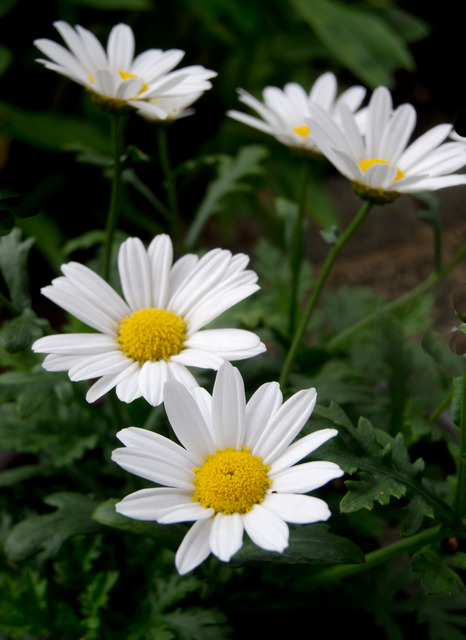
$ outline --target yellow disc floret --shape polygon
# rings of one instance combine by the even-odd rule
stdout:
[[[301,125],[295,128],[294,127],[293,132],[300,136],[304,138],[308,136],[310,132],[310,128],[306,125]]]
[[[372,158],[368,159],[365,159],[359,162],[358,164],[364,174],[368,168],[376,164],[384,164],[388,165],[392,163],[385,160],[376,158]],[[397,167],[397,173],[394,181],[399,180],[404,177],[404,173]]]
[[[152,308],[146,308],[134,312],[120,323],[120,330],[117,340],[124,354],[134,360],[142,363],[148,361],[169,360],[171,356],[178,354],[182,350],[186,336],[186,324],[182,317],[164,309]]]
[[[194,502],[200,502],[203,507],[212,508],[218,513],[229,515],[236,513],[244,514],[252,509],[254,505],[263,502],[266,492],[272,484],[268,477],[269,466],[263,464],[260,456],[253,456],[247,448],[237,450],[226,448],[212,455],[208,455],[205,463],[200,467],[192,469],[196,475],[194,482],[195,488],[192,498]]]

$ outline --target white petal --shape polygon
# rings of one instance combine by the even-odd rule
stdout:
[[[176,381],[170,380],[165,384],[164,393],[165,409],[172,427],[178,439],[181,443],[200,465],[205,462],[207,454],[215,453],[216,448],[204,419],[194,399],[187,389],[180,383]]]
[[[72,366],[69,371],[70,380],[75,381],[85,380],[111,374],[117,374],[126,369],[130,366],[131,362],[120,350],[101,354],[88,356],[82,361]]]
[[[136,374],[127,376],[116,385],[116,392],[117,396],[122,402],[129,403],[133,402],[136,399],[141,397],[142,395],[138,380],[139,380],[139,370]]]
[[[309,434],[291,444],[279,457],[275,459],[271,465],[272,469],[272,473],[277,473],[282,470],[290,467],[314,451],[331,438],[335,437],[339,432],[335,429],[326,428]]]
[[[204,508],[200,503],[191,501],[193,499],[189,499],[183,504],[179,504],[175,506],[169,507],[159,512],[157,520],[160,524],[171,524],[183,522],[205,520],[211,518],[215,513],[214,509],[210,508]]]
[[[133,60],[135,46],[133,33],[130,27],[124,24],[118,24],[112,28],[107,45],[107,52],[109,63],[115,69],[120,71],[129,71]]]
[[[184,461],[172,455],[167,456],[167,451],[161,448],[158,452],[149,449],[133,448],[119,448],[113,451],[111,457],[114,462],[127,471],[147,480],[166,486],[176,488],[186,492],[192,492],[194,487],[193,482],[195,476],[193,472],[189,469]]]
[[[214,329],[200,331],[189,337],[185,342],[185,346],[195,349],[200,349],[203,351],[214,352],[223,359],[232,360],[236,356],[243,353],[249,355],[261,348],[265,349],[265,345],[262,345],[258,336],[252,332],[239,329]]]
[[[37,340],[32,346],[33,351],[39,353],[48,353],[78,355],[85,355],[100,354],[121,349],[112,337],[101,334],[81,333],[79,334],[62,334],[50,336],[46,336]]]
[[[312,461],[314,462],[304,463],[281,471],[276,474],[270,472],[269,477],[272,481],[272,490],[281,493],[306,493],[322,486],[331,480],[342,476],[344,473],[339,466],[334,463],[326,461]]]
[[[283,519],[271,511],[260,505],[256,504],[253,509],[242,516],[245,530],[252,541],[258,546],[269,551],[283,552],[288,545],[289,531],[287,526]]]
[[[140,520],[151,521],[156,521],[158,512],[173,506],[186,503],[190,500],[191,496],[189,492],[184,493],[177,489],[169,487],[160,487],[143,489],[130,494],[115,505],[116,511],[128,517]]]
[[[210,369],[217,370],[225,360],[220,356],[214,353],[192,348],[185,348],[178,354],[171,357],[171,362],[177,363],[184,366],[191,366]]]
[[[243,530],[244,530],[242,518],[238,512],[231,515],[225,515],[218,512],[213,520],[209,541],[212,553],[224,562],[228,562],[235,553],[241,548],[243,539]]]
[[[257,442],[266,428],[268,422],[282,404],[283,398],[278,382],[264,383],[253,395],[248,402],[246,408],[246,426],[245,445],[255,451],[255,447]]]
[[[181,466],[185,465],[187,469],[192,469],[195,462],[190,453],[178,444],[159,434],[142,428],[130,427],[121,430],[116,434],[118,439],[127,447],[153,451],[166,457],[167,461],[170,461]]]
[[[148,248],[148,254],[151,267],[152,285],[152,300],[154,308],[165,308],[168,301],[169,289],[169,277],[173,259],[173,250],[172,243],[169,237],[163,233],[154,238]]]
[[[197,381],[193,375],[189,371],[185,366],[172,361],[168,362],[168,371],[170,380],[175,380],[181,383],[188,389],[199,386]]]
[[[286,522],[300,524],[307,524],[321,521],[325,521],[332,515],[326,502],[318,498],[302,495],[277,493],[273,493],[266,496],[263,506],[277,515]]]
[[[209,555],[211,550],[209,542],[210,532],[213,521],[212,519],[196,521],[184,538],[175,556],[175,565],[180,575],[184,575],[195,568],[205,560]]]
[[[138,381],[142,396],[153,406],[157,406],[163,402],[163,391],[165,382],[169,379],[169,373],[168,364],[163,360],[158,361],[146,361],[141,368]]]
[[[212,395],[212,421],[216,442],[219,448],[223,449],[229,447],[238,450],[243,446],[245,433],[245,411],[246,405],[244,385],[240,372],[227,361],[220,368],[217,374]]]
[[[152,307],[151,269],[147,253],[141,241],[137,238],[130,238],[121,244],[118,259],[118,264],[123,293],[129,305],[133,311]]]
[[[288,446],[295,438],[309,418],[314,408],[317,396],[315,389],[309,389],[307,390],[301,390],[292,396],[280,407],[252,450],[253,455],[261,455],[264,464],[271,464]]]
[[[121,372],[102,376],[100,379],[91,386],[86,395],[86,400],[90,403],[97,400],[124,379],[129,376],[138,375],[139,367],[139,363],[133,363],[128,359],[128,367]]]

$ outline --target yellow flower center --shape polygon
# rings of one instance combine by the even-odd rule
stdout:
[[[121,345],[121,349],[125,355],[134,360],[142,363],[148,361],[169,360],[171,356],[178,354],[182,350],[186,336],[186,324],[182,317],[164,309],[152,308],[146,308],[134,312],[120,323],[120,329],[117,341]]]
[[[123,81],[132,78],[138,79],[138,76],[135,75],[128,72],[117,69],[118,74],[119,74]],[[149,88],[147,84],[145,82],[142,87],[138,93],[138,95],[143,92],[147,90]],[[94,79],[92,73],[89,77],[89,81],[93,84],[94,84]]]
[[[308,136],[310,132],[310,128],[306,125],[301,125],[295,128],[294,127],[293,132],[300,136],[304,138]]]
[[[376,164],[388,164],[386,165],[392,164],[385,160],[376,158],[371,158],[369,159],[365,159],[359,162],[358,164],[364,174],[368,168]],[[397,173],[394,181],[399,180],[404,177],[404,173],[397,167]]]
[[[227,448],[212,455],[208,455],[205,463],[200,467],[192,469],[196,475],[194,482],[195,488],[192,498],[194,502],[200,502],[203,507],[212,508],[217,512],[229,515],[236,513],[245,513],[251,510],[255,504],[263,502],[266,492],[272,483],[268,476],[269,466],[263,464],[260,456],[253,456],[247,448],[240,450]]]

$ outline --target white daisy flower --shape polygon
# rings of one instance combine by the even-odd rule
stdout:
[[[179,573],[184,574],[195,568],[212,553],[226,563],[241,548],[244,530],[256,545],[268,551],[283,552],[288,545],[289,531],[286,522],[306,524],[327,520],[331,515],[327,504],[319,498],[303,495],[344,474],[339,466],[326,460],[295,464],[338,433],[335,429],[323,429],[305,436],[291,444],[309,418],[316,403],[316,389],[301,390],[284,403],[278,383],[274,382],[262,385],[246,404],[243,380],[238,370],[226,362],[218,371],[212,395],[200,387],[188,389],[176,381],[168,381],[165,386],[165,407],[168,417],[181,446],[156,433],[132,427],[121,431],[116,435],[125,446],[114,451],[111,458],[126,471],[164,486],[144,489],[129,495],[116,505],[116,511],[128,517],[141,520],[154,520],[163,524],[194,521],[176,553],[175,563]]]
[[[195,112],[194,109],[189,109],[190,106],[201,97],[204,92],[212,87],[212,85],[209,79],[217,75],[215,72],[208,70],[201,66],[194,66],[185,68],[190,70],[190,75],[185,77],[180,84],[186,92],[184,95],[156,98],[145,101],[137,101],[136,107],[139,114],[149,120],[156,121],[164,120],[168,122],[191,115]],[[162,120],[153,110],[154,105],[159,107],[167,116]]]
[[[189,67],[175,71],[171,71],[180,61],[184,55],[183,51],[175,49],[164,51],[157,49],[151,49],[134,57],[135,45],[133,32],[128,25],[119,24],[112,28],[108,41],[106,51],[95,36],[88,30],[78,25],[74,28],[63,21],[56,21],[54,25],[64,40],[68,49],[49,39],[38,39],[34,41],[35,46],[50,59],[37,59],[47,68],[55,71],[80,84],[97,96],[109,107],[120,108],[128,105],[137,109],[140,101],[151,101],[144,108],[159,119],[165,119],[166,113],[157,103],[157,99],[183,96],[198,90],[202,91],[206,81],[198,72],[199,67]],[[210,77],[217,74],[206,70]],[[194,81],[199,76],[199,82]]]
[[[340,110],[340,124],[336,123],[322,108],[316,107],[308,123],[321,150],[340,172],[352,182],[356,191],[360,196],[382,204],[390,201],[402,193],[414,193],[425,190],[433,190],[466,183],[466,176],[451,173],[466,165],[466,146],[458,142],[443,142],[451,132],[453,125],[441,124],[428,131],[407,147],[416,123],[416,112],[412,105],[404,104],[394,110],[390,93],[385,87],[379,87],[373,93],[365,117],[364,134],[360,130],[354,115],[343,104]]]
[[[307,121],[312,114],[314,105],[318,105],[333,117],[338,119],[339,109],[344,103],[350,111],[355,111],[360,105],[365,95],[365,89],[357,85],[347,90],[337,99],[337,82],[333,73],[327,71],[316,80],[308,95],[298,83],[288,83],[282,91],[276,87],[266,87],[263,92],[264,104],[242,89],[238,90],[239,100],[254,110],[259,114],[259,118],[234,110],[227,111],[227,115],[237,120],[271,135],[286,146],[312,152],[318,152],[319,150]]]
[[[195,254],[188,254],[173,263],[173,247],[168,235],[157,235],[146,250],[138,238],[130,238],[121,245],[118,258],[119,271],[124,300],[98,275],[83,265],[73,262],[61,266],[64,276],[56,278],[51,285],[41,289],[44,295],[98,332],[47,336],[36,341],[32,347],[35,352],[47,353],[42,366],[49,371],[67,371],[72,381],[100,378],[90,388],[85,398],[92,403],[115,386],[119,399],[128,403],[142,395],[153,407],[163,402],[163,386],[166,380],[175,379],[190,387],[198,383],[186,367],[217,369],[226,360],[240,360],[264,353],[265,347],[253,332],[229,328],[200,330],[227,309],[258,290],[256,272],[245,270],[250,258],[243,254],[232,255],[230,251],[218,249],[211,250],[200,259]]]

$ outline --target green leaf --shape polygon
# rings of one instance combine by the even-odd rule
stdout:
[[[379,429],[375,429],[367,419],[361,418],[355,428],[341,408],[333,403],[328,410],[317,405],[313,415],[325,417],[352,436],[347,448],[343,437],[322,447],[322,456],[335,462],[348,473],[357,474],[357,479],[351,479],[346,482],[348,492],[343,498],[340,505],[341,511],[350,513],[362,509],[373,509],[376,502],[383,505],[388,504],[391,497],[399,498],[405,496],[416,500],[405,518],[403,532],[414,533],[422,523],[423,518],[435,516],[454,527],[455,515],[452,509],[420,478],[425,466],[421,458],[412,463],[401,433],[394,437]]]
[[[9,354],[17,353],[31,346],[32,342],[43,335],[43,329],[47,322],[36,317],[32,310],[27,308],[21,315],[6,322],[0,330],[0,344]]]
[[[263,563],[270,562],[278,564],[358,564],[363,562],[363,555],[360,549],[352,542],[346,538],[329,533],[327,524],[314,524],[291,529],[289,545],[283,553],[269,552],[258,547],[246,539],[243,546],[231,560],[232,566],[238,566],[249,563]]]
[[[237,156],[233,158],[229,156],[219,156],[218,176],[208,187],[206,195],[197,211],[195,218],[187,234],[185,243],[188,248],[193,246],[197,240],[205,224],[210,217],[224,209],[224,198],[231,193],[248,190],[248,185],[244,182],[245,178],[263,173],[263,169],[259,163],[268,156],[268,151],[265,147],[257,145],[250,145],[240,148]]]
[[[461,553],[450,555],[441,555],[430,546],[419,551],[414,555],[412,565],[412,570],[422,572],[421,583],[426,593],[433,594],[445,593],[450,595],[464,590],[465,586],[461,578],[456,571],[450,567],[459,561],[461,568],[465,569],[465,554]]]
[[[378,17],[377,13],[363,7],[337,3],[330,0],[290,0],[291,4],[302,18],[308,22],[318,37],[325,45],[333,56],[346,68],[350,70],[366,84],[374,88],[379,85],[391,85],[394,71],[400,68],[410,70],[414,69],[414,60],[399,35],[383,20]]]
[[[73,151],[78,143],[81,148],[85,147],[104,154],[108,151],[108,135],[102,132],[100,128],[85,120],[52,112],[38,112],[24,111],[14,106],[4,102],[0,102],[0,132],[42,149],[57,151]]]
[[[34,242],[31,238],[21,241],[21,233],[19,229],[15,229],[13,232],[6,236],[0,238],[0,269],[9,290],[11,302],[20,309],[30,306],[29,285],[27,263],[29,252]]]
[[[124,516],[116,512],[115,505],[119,500],[114,499],[109,499],[98,506],[95,510],[92,516],[93,520],[101,524],[123,531],[148,538],[160,544],[165,547],[176,550],[186,532],[185,528],[179,525],[160,525],[155,522],[148,522],[131,519]]]
[[[43,551],[46,557],[53,557],[68,538],[78,534],[87,534],[99,531],[99,526],[90,518],[96,505],[96,501],[84,495],[66,492],[60,492],[49,496],[43,502],[58,509],[54,513],[30,517],[16,525],[7,538],[5,545],[5,553],[11,561],[18,562],[39,551]]]
[[[101,230],[90,230],[79,236],[67,241],[62,248],[63,257],[66,259],[74,252],[81,249],[88,249],[96,245],[100,245],[104,241],[106,236],[105,231]]]

